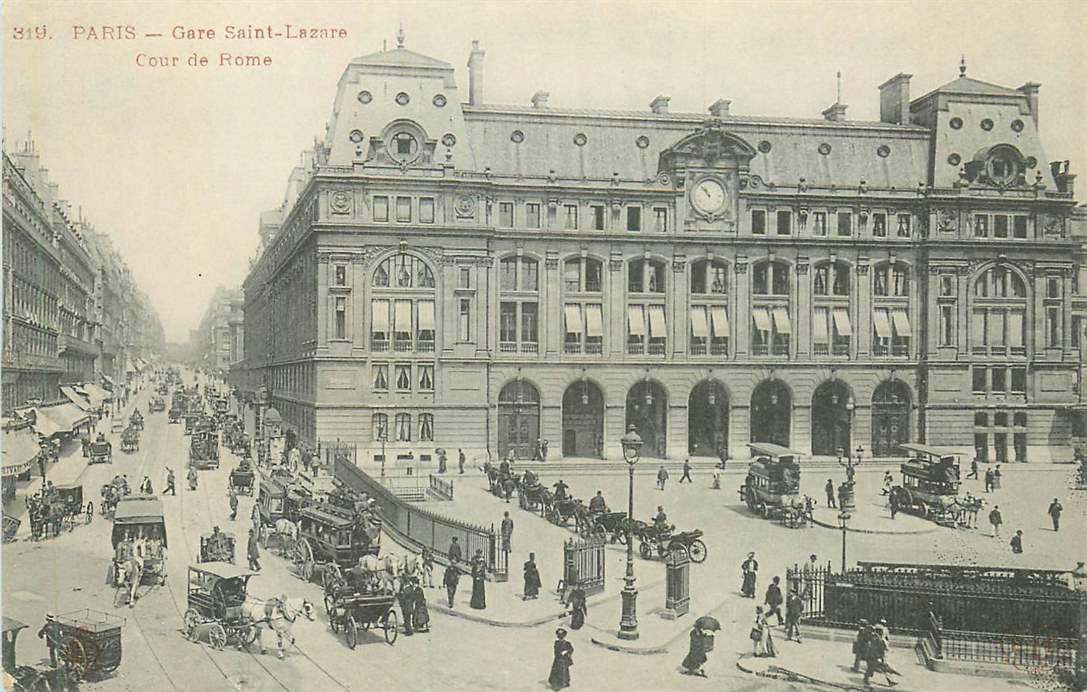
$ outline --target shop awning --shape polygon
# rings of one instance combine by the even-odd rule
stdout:
[[[722,305],[715,305],[710,307],[710,313],[713,331],[713,335],[718,338],[727,338],[729,335],[729,326],[726,307]]]
[[[59,433],[70,433],[77,427],[89,419],[88,415],[74,404],[69,403],[48,407],[43,407],[35,409],[36,414],[34,427],[37,433],[45,437],[50,437]]]
[[[575,304],[565,304],[564,309],[565,325],[566,333],[575,334],[581,334],[583,330],[581,316],[581,309],[579,305]]]
[[[840,336],[852,336],[852,329],[848,311],[843,308],[835,308],[833,312],[833,320],[835,328]]]
[[[693,336],[697,338],[708,338],[708,323],[707,319],[706,308],[702,306],[695,306],[690,308],[691,331]]]
[[[878,338],[891,338],[892,332],[887,310],[883,309],[877,309],[873,311],[873,324]]]
[[[2,477],[16,476],[23,473],[31,467],[40,451],[34,432],[28,427],[17,430],[4,430],[2,448]]]
[[[649,330],[651,338],[663,338],[667,337],[667,332],[664,306],[654,304],[648,306],[649,320]]]
[[[111,388],[115,386],[114,380],[110,376],[102,374],[102,378],[103,382]]]
[[[598,304],[589,304],[585,306],[586,332],[586,337],[603,337],[602,314],[602,306]]]
[[[644,336],[646,332],[646,327],[645,323],[643,306],[639,305],[632,305],[628,307],[629,334],[632,336]]]
[[[85,396],[78,392],[72,386],[62,386],[61,389],[62,393],[75,405],[83,411],[92,411],[95,407]]]
[[[87,384],[83,385],[82,390],[83,392],[95,406],[99,406],[103,402],[111,399],[113,394],[92,383]]]

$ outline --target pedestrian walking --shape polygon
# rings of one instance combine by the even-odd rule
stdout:
[[[229,491],[229,506],[231,511],[230,520],[235,520],[237,515],[239,500],[236,492],[232,486]]]
[[[587,614],[587,602],[586,595],[583,590],[579,588],[574,588],[567,597],[569,608],[569,614],[571,618],[571,622],[570,627],[575,630],[579,630],[584,624]]]
[[[247,556],[250,569],[259,572],[261,568],[259,561],[260,556],[258,539],[255,530],[251,528],[249,531],[247,549]]]
[[[662,464],[659,469],[657,476],[657,485],[659,490],[663,491],[665,488],[666,482],[670,476],[667,471]]]
[[[994,476],[993,471],[991,467],[987,467],[984,478],[985,493],[989,493],[993,490],[994,482]]]
[[[175,479],[175,475],[173,469],[169,468],[166,475],[164,495],[169,494],[172,496],[176,496]]]
[[[459,474],[463,475],[466,459],[466,457],[462,449],[458,449],[458,462]]]
[[[713,473],[713,479],[711,489],[719,490],[721,486],[720,483],[720,471],[718,468],[714,468]]]
[[[46,479],[46,473],[45,454],[40,454],[38,458],[38,462],[40,474],[43,484]]]
[[[141,483],[141,493],[148,495],[153,495],[153,488],[152,483],[149,477],[146,475]]]
[[[1010,545],[1011,549],[1014,554],[1023,554],[1023,549],[1022,536],[1023,534],[1022,530],[1017,530],[1015,535],[1011,538]]]
[[[449,608],[454,608],[454,599],[459,582],[460,572],[455,563],[451,563],[446,569],[443,576],[443,584],[446,590]]]
[[[410,580],[405,580],[401,587],[397,597],[401,610],[404,627],[404,632],[406,636],[412,636],[414,632],[413,624],[415,609],[415,604],[414,600],[415,594],[414,589]]]
[[[471,567],[472,587],[472,595],[470,603],[470,608],[482,610],[486,608],[485,580],[486,574],[486,569],[483,558],[482,550],[477,550],[473,558]]]
[[[460,562],[462,558],[462,550],[457,537],[455,536],[451,538],[451,543],[447,553],[448,560],[452,563]]]
[[[559,690],[570,686],[570,668],[573,664],[572,656],[574,651],[573,645],[566,640],[567,631],[559,627],[556,631],[556,640],[553,647],[553,660],[548,679],[548,683],[553,690]]]
[[[888,502],[891,516],[891,519],[894,520],[899,509],[899,501],[898,494],[891,492],[889,496]]]
[[[44,639],[49,651],[51,666],[57,668],[57,651],[61,646],[64,638],[60,627],[52,613],[46,613],[44,626],[39,630],[37,637]]]
[[[429,623],[430,621],[429,610],[427,606],[425,593],[422,588],[417,579],[412,579],[412,585],[414,596],[413,625],[416,632],[429,632]]]
[[[198,486],[198,476],[195,467],[190,467],[188,473],[188,480],[190,491],[195,491]]]
[[[693,483],[690,473],[691,469],[690,460],[685,458],[683,465],[683,472],[681,477],[678,483],[682,483],[685,480],[690,483]]]
[[[755,558],[755,553],[751,551],[741,565],[742,575],[743,579],[742,584],[742,593],[744,597],[751,598],[755,597],[758,566],[758,562]]]
[[[425,547],[422,550],[422,556],[421,556],[423,580],[428,588],[434,588],[433,578],[434,562],[433,555],[429,548]]]
[[[865,658],[866,668],[864,675],[864,684],[868,686],[872,677],[876,672],[884,675],[887,686],[892,687],[898,684],[890,676],[890,668],[886,664],[885,659],[888,649],[888,641],[881,636],[876,635],[870,637],[867,645]]]
[[[997,464],[994,470],[993,475],[993,489],[997,490],[1001,489],[1002,485],[1002,473],[1000,469],[1000,464]]]
[[[1051,519],[1054,532],[1059,531],[1060,525],[1060,516],[1063,511],[1063,507],[1060,503],[1057,498],[1054,498],[1048,509],[1048,513]]]
[[[706,633],[697,620],[691,631],[689,649],[681,664],[683,674],[706,677],[703,666],[707,660],[708,642]]]
[[[512,534],[514,529],[514,525],[513,521],[510,517],[508,511],[506,511],[500,526],[502,541],[502,548],[504,552],[509,553],[512,551]]]
[[[784,625],[784,620],[781,609],[784,599],[780,587],[780,577],[774,576],[771,583],[768,587],[765,595],[766,617],[768,618],[772,615],[776,615],[778,621],[778,625]]]
[[[867,660],[867,656],[869,643],[872,633],[867,619],[861,618],[858,623],[858,631],[856,636],[852,645],[852,650],[854,657],[852,668],[852,672],[859,672],[860,663]]]
[[[755,620],[750,635],[753,645],[753,652],[756,657],[776,657],[776,649],[774,644],[770,626],[768,622],[762,606],[756,606]]]
[[[802,643],[801,634],[799,628],[799,621],[803,613],[804,607],[803,600],[794,588],[789,593],[786,599],[785,610],[786,610],[785,623],[785,630],[786,640],[794,640],[798,643]]]
[[[979,479],[979,467],[977,458],[976,457],[971,460],[971,468],[970,472],[967,477],[973,479]]]
[[[530,600],[538,598],[538,594],[542,584],[541,580],[535,560],[535,554],[530,552],[528,560],[523,564],[524,578],[523,600]]]
[[[825,492],[827,500],[827,506],[831,508],[837,508],[834,485],[832,479],[828,479],[825,486]]]
[[[1003,522],[1001,513],[998,505],[994,505],[994,507],[989,514],[989,521],[992,527],[992,536],[996,538],[1000,537],[1000,529]]]

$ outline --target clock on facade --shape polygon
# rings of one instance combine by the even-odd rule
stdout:
[[[694,186],[690,195],[691,204],[696,210],[704,214],[713,214],[718,212],[725,206],[727,195],[725,188],[717,179],[707,178],[700,181]]]

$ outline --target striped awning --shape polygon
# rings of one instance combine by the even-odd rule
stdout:
[[[4,430],[2,447],[0,451],[2,458],[2,477],[16,476],[23,473],[31,467],[40,451],[34,432],[29,427],[18,430]]]

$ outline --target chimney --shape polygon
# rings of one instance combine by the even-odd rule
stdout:
[[[469,104],[474,106],[483,104],[483,60],[485,53],[479,46],[479,40],[472,40],[472,48],[467,65],[469,69]]]
[[[663,96],[657,96],[650,104],[651,111],[655,114],[664,114],[668,113],[668,105],[671,97]]]
[[[845,121],[845,117],[847,105],[836,102],[822,112],[823,117],[828,121],[839,122]]]
[[[549,93],[545,91],[537,91],[533,96],[531,100],[533,107],[539,109],[548,107],[548,103]]]
[[[1017,88],[1018,91],[1026,95],[1028,101],[1030,114],[1034,122],[1036,128],[1038,127],[1039,111],[1039,90],[1041,85],[1039,83],[1029,82]]]
[[[719,99],[709,106],[708,110],[712,117],[718,118],[716,117],[728,116],[730,113],[730,107],[731,101],[727,99],[723,99]]]
[[[911,74],[900,73],[880,85],[880,120],[885,123],[900,124],[909,124],[910,120],[909,111],[910,100],[909,85]]]

